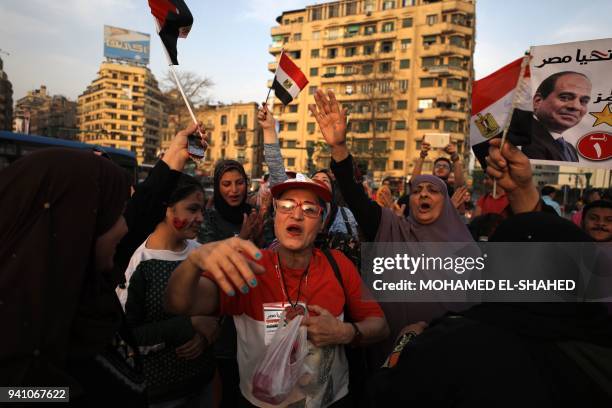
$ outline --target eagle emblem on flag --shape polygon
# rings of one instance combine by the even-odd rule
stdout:
[[[284,88],[289,89],[292,87],[293,83],[290,79],[287,78],[283,83]]]
[[[483,115],[479,113],[475,122],[482,136],[487,139],[491,138],[499,133],[500,127],[491,113],[486,113],[483,117]]]

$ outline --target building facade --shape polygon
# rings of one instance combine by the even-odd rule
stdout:
[[[77,131],[76,124],[76,102],[72,101],[61,95],[50,95],[45,85],[41,85],[39,89],[28,91],[27,95],[16,102],[13,120],[13,131],[21,133],[32,134],[71,140],[75,139]]]
[[[153,164],[157,160],[163,129],[167,126],[163,98],[156,79],[147,67],[114,62],[103,62],[96,78],[78,98],[77,117],[78,134],[80,141],[134,151],[139,164]]]
[[[403,177],[410,174],[420,150],[420,143],[425,135],[442,133],[458,144],[459,154],[465,154],[464,142],[468,134],[470,89],[473,78],[472,60],[474,47],[475,5],[472,0],[343,0],[285,12],[277,19],[279,25],[271,29],[272,43],[268,51],[276,58],[269,65],[270,72],[274,72],[280,52],[284,50],[308,77],[309,84],[289,106],[283,107],[279,100],[275,100],[274,112],[280,123],[280,136],[287,169],[306,172],[310,158],[317,167],[329,167],[330,154],[322,140],[314,118],[308,113],[308,105],[313,103],[316,89],[333,90],[338,100],[349,112],[348,142],[355,158],[377,181],[386,176]],[[430,171],[434,159],[443,153],[441,148],[433,150],[424,166],[424,171]]]
[[[211,176],[215,162],[224,159],[233,159],[242,163],[248,176],[252,178],[260,177],[265,170],[263,161],[263,133],[257,121],[257,112],[258,106],[254,101],[250,103],[238,103],[226,105],[208,106],[200,107],[196,113],[197,118],[211,135],[203,169]],[[169,140],[163,143],[168,144]]]
[[[13,106],[13,94],[12,83],[9,81],[8,76],[4,70],[2,60],[0,57],[0,130],[11,130],[12,126]]]

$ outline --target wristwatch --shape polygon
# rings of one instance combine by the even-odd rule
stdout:
[[[362,332],[360,330],[357,325],[353,322],[349,322],[353,327],[355,332],[352,340],[350,343],[351,346],[356,347],[360,344],[363,336]]]

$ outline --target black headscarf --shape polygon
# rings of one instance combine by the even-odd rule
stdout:
[[[251,206],[247,202],[247,191],[246,189],[240,205],[234,207],[229,205],[221,195],[220,190],[220,182],[223,175],[224,174],[229,171],[238,171],[243,177],[246,185],[248,178],[243,166],[238,162],[234,160],[222,160],[215,165],[214,178],[214,204],[215,208],[221,215],[226,220],[234,224],[240,225],[243,221],[243,214],[249,214],[251,210]]]
[[[0,243],[0,324],[4,331],[0,339],[0,384],[19,384],[34,378],[47,384],[67,384],[72,382],[65,370],[69,358],[91,357],[104,350],[121,324],[121,310],[115,294],[111,271],[97,271],[95,265],[95,241],[115,224],[122,213],[129,194],[129,186],[122,169],[107,159],[82,151],[67,149],[45,149],[22,158],[0,173]]]
[[[312,179],[317,173],[324,173],[329,178],[332,190],[332,199],[328,206],[330,206],[328,215],[327,215],[323,233],[324,232],[328,232],[330,227],[334,222],[336,218],[339,208],[339,197],[341,194],[338,189],[336,185],[335,180],[332,178],[331,173],[328,169],[322,169],[313,173],[311,176]]]

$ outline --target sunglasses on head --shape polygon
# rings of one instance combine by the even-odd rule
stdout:
[[[323,210],[318,204],[311,203],[307,202],[301,202],[291,199],[278,199],[274,201],[275,205],[275,209],[281,213],[288,214],[292,214],[297,207],[300,207],[303,213],[307,217],[312,218],[316,218],[320,216]]]

